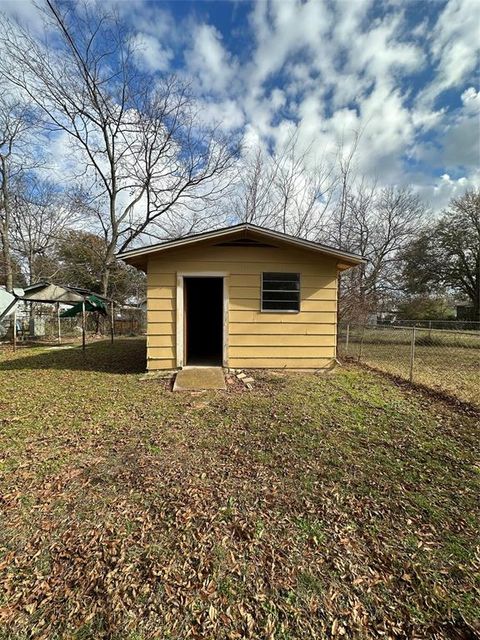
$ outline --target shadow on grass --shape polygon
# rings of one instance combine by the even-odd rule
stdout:
[[[3,361],[0,354],[0,371],[29,370],[65,370],[94,371],[121,374],[143,373],[146,369],[146,338],[136,338],[124,339],[118,338],[113,345],[108,341],[104,341],[88,344],[85,353],[78,345],[71,348],[44,348],[40,351],[34,348],[22,349],[11,359]]]

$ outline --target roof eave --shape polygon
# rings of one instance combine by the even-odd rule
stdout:
[[[226,236],[244,233],[256,233],[265,237],[269,237],[293,246],[297,246],[308,250],[312,250],[323,254],[328,255],[348,263],[352,266],[367,262],[362,256],[338,250],[321,244],[287,235],[282,233],[252,225],[247,223],[239,225],[225,228],[215,231],[207,232],[167,242],[122,252],[117,253],[117,258],[133,263],[143,263],[143,260],[136,260],[136,258],[145,258],[151,254],[194,244],[207,240],[212,240]]]
[[[229,227],[220,230],[202,233],[192,236],[188,236],[174,240],[160,243],[146,247],[139,248],[117,253],[116,257],[120,259],[124,259],[132,257],[142,256],[153,253],[199,242],[210,239],[214,239],[235,233],[247,228],[244,224],[240,226]]]

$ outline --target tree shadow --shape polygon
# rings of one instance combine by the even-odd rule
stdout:
[[[28,348],[24,349],[11,359],[3,361],[0,350],[0,371],[35,370],[70,370],[104,372],[118,374],[144,373],[146,369],[146,338],[117,338],[112,345],[108,340],[88,344],[84,352],[80,346],[68,347],[48,347],[39,352],[34,348]]]

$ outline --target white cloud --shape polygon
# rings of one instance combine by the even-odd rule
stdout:
[[[135,31],[157,37],[159,41],[164,42],[168,40],[169,43],[176,41],[180,42],[182,38],[180,25],[173,18],[172,14],[159,3],[151,2],[140,0],[130,0],[127,3],[122,0],[103,0],[101,5],[110,4],[119,12],[122,19],[132,26]]]
[[[34,1],[35,0],[3,0],[0,4],[0,13],[2,13],[8,17],[19,22],[22,26],[27,28],[33,32],[40,35],[44,26],[44,20],[41,12]]]
[[[478,67],[480,35],[480,22],[478,18],[478,0],[449,0],[439,18],[430,36],[430,50],[434,61],[438,66],[438,72],[436,76],[422,94],[422,99],[431,103],[440,93],[450,88],[458,86]]]
[[[132,42],[135,52],[135,57],[140,67],[147,71],[153,72],[158,71],[166,71],[168,68],[173,57],[173,53],[171,49],[162,47],[158,39],[151,35],[143,33],[138,33],[133,37]]]
[[[427,184],[421,184],[416,186],[416,190],[426,202],[432,207],[433,211],[438,213],[448,205],[452,198],[459,197],[468,189],[476,187],[480,184],[480,171],[476,171],[471,176],[462,176],[456,179],[452,178],[448,173],[444,174]]]
[[[44,136],[43,143],[45,162],[38,170],[39,173],[43,178],[60,182],[64,188],[74,183],[76,176],[82,176],[85,174],[86,164],[83,153],[79,153],[72,141],[72,137],[66,131],[59,131],[54,134],[51,133]]]
[[[436,111],[420,106],[411,110],[412,120],[413,124],[417,130],[429,130],[434,128],[440,124],[446,112],[445,108]]]
[[[364,71],[378,83],[393,83],[395,79],[394,75],[396,71],[409,72],[420,68],[423,64],[424,55],[421,49],[414,43],[407,43],[400,40],[402,23],[401,16],[395,16],[376,21],[368,31],[359,33],[352,39],[350,61],[350,67],[359,71]]]
[[[187,66],[187,71],[200,86],[201,90],[207,93],[212,92],[222,92],[229,87],[234,77],[235,65],[230,56],[223,46],[221,35],[215,27],[207,24],[200,24],[194,27],[192,35],[193,40],[192,47],[185,53],[185,59]]]
[[[365,127],[365,136],[368,141],[369,150],[372,155],[382,158],[389,155],[397,153],[404,148],[410,145],[413,139],[414,131],[409,111],[404,105],[400,91],[396,90],[390,91],[384,86],[377,86],[361,105],[362,121]]]
[[[221,101],[221,100],[208,101],[200,99],[197,103],[198,111],[198,117],[205,125],[217,125],[225,132],[239,130],[244,124],[245,120],[243,112],[237,102],[229,99]]]
[[[480,91],[476,91],[474,87],[470,87],[464,91],[461,96],[462,102],[464,106],[466,113],[473,114],[478,114],[480,111]]]
[[[332,17],[325,3],[321,3],[316,0],[309,0],[303,2],[297,1],[288,2],[258,2],[254,4],[254,8],[251,18],[256,40],[256,49],[250,70],[252,75],[251,79],[252,83],[260,84],[272,74],[280,71],[291,55],[309,48],[315,49],[322,44],[322,38],[330,29]]]
[[[406,98],[398,87],[398,76],[419,70],[425,63],[424,53],[417,43],[406,39],[403,15],[389,13],[372,21],[368,13],[374,3],[370,0],[351,3],[289,2],[255,3],[251,19],[257,45],[249,67],[245,101],[247,116],[260,135],[271,137],[279,142],[286,137],[282,119],[295,117],[298,122],[299,144],[307,149],[314,141],[322,155],[332,155],[341,143],[347,148],[362,131],[357,155],[359,166],[363,171],[381,175],[386,181],[400,169],[402,158],[414,140],[415,132],[413,116],[405,105]],[[287,100],[278,105],[265,94],[266,81],[282,69],[283,88]],[[435,119],[429,111],[417,116],[424,126]]]
[[[480,167],[480,92],[477,92],[473,87],[469,87],[462,95],[463,107],[451,123],[446,126],[445,133],[443,139],[443,159],[445,166],[453,168],[460,167],[474,169]]]
[[[296,131],[300,150],[314,148],[316,155],[333,158],[341,142],[347,150],[360,132],[356,161],[358,171],[381,183],[412,184],[437,206],[478,180],[479,94],[471,84],[476,67],[480,25],[476,18],[479,0],[449,0],[439,8],[436,23],[430,10],[413,18],[401,0],[263,0],[252,3],[248,23],[241,24],[246,45],[239,53],[234,48],[238,42],[224,35],[208,20],[206,11],[197,10],[182,18],[156,3],[132,0],[133,5],[117,0],[110,0],[134,29],[138,66],[147,71],[174,71],[190,80],[202,124],[218,124],[225,132],[242,131],[246,146],[280,150]],[[463,92],[461,107],[453,103],[436,108],[435,99],[447,89]],[[27,20],[34,10],[31,0],[20,3],[4,0],[2,5],[11,13],[17,6]],[[444,173],[443,178],[431,178],[432,173]]]

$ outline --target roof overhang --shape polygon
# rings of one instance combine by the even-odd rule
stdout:
[[[290,246],[316,252],[320,254],[330,256],[338,260],[337,266],[341,270],[347,269],[362,263],[366,263],[365,259],[360,255],[344,251],[325,245],[247,223],[188,236],[173,240],[118,253],[116,257],[138,268],[145,269],[150,255],[197,244],[202,242],[229,239],[250,238],[279,243],[285,246]]]

